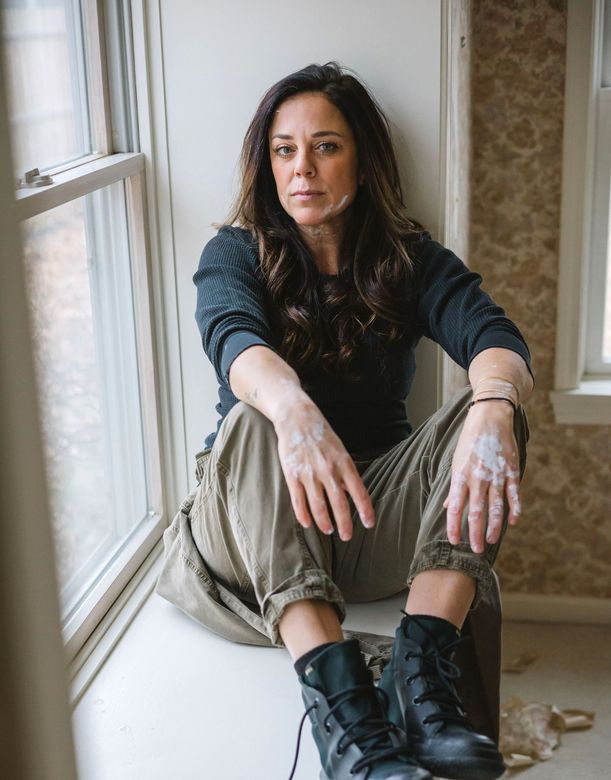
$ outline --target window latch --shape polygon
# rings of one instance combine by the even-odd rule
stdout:
[[[35,168],[24,173],[23,177],[17,180],[17,188],[32,188],[36,187],[47,186],[54,183],[52,176],[45,174],[41,175],[38,168]]]

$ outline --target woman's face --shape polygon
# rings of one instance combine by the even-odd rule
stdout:
[[[294,95],[281,103],[272,122],[268,138],[272,169],[280,202],[287,213],[303,228],[341,228],[348,208],[355,198],[358,187],[358,161],[356,145],[352,131],[341,113],[322,93],[311,92]]]

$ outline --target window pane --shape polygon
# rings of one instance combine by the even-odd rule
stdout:
[[[132,294],[123,182],[118,183],[23,222],[24,259],[31,315],[44,444],[63,611],[67,618],[146,516],[148,508]]]
[[[80,3],[67,0],[3,0],[2,6],[5,68],[15,172],[21,175],[27,170],[37,167],[42,170],[76,159],[92,151]]]

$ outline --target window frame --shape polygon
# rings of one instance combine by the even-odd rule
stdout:
[[[602,226],[601,214],[604,210],[599,201],[594,211],[595,197],[601,199],[600,183],[594,193],[597,163],[609,150],[601,149],[599,136],[600,70],[602,55],[604,0],[568,0],[566,77],[564,123],[562,189],[555,375],[554,389],[550,393],[557,422],[569,424],[611,424],[611,371],[587,371],[587,347],[593,336],[588,337],[588,327],[597,322],[602,327],[603,318],[599,311],[594,319],[587,315],[592,302],[590,280],[600,277],[600,264],[606,264],[606,257],[599,251]]]
[[[144,36],[146,20],[143,0],[129,4],[119,0],[108,4],[100,0],[83,0],[82,7],[90,88],[95,95],[91,104],[94,153],[43,171],[54,179],[52,184],[34,188],[17,188],[15,192],[15,215],[18,223],[114,183],[124,181],[125,201],[137,347],[137,366],[140,384],[146,476],[150,509],[147,518],[131,536],[130,541],[106,569],[75,611],[65,621],[62,631],[67,659],[71,664],[71,678],[78,673],[109,624],[105,616],[125,599],[131,585],[161,552],[161,536],[168,524],[166,506],[172,506],[187,477],[175,465],[185,447],[185,432],[181,414],[181,397],[177,404],[162,388],[161,378],[173,372],[166,358],[172,349],[179,355],[174,336],[175,324],[171,307],[167,307],[164,295],[172,299],[175,277],[160,279],[157,242],[150,238],[157,235],[157,195],[151,160],[153,131],[149,125],[148,100],[150,75]],[[105,50],[110,41],[128,43],[123,71],[114,66],[107,71]],[[114,98],[114,111],[111,115],[107,74],[121,95]],[[180,423],[169,425],[173,407],[177,407]],[[135,21],[141,38],[132,37],[132,17]],[[113,153],[117,146],[138,151]],[[104,26],[104,9],[108,15]]]

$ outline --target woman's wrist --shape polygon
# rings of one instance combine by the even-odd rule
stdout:
[[[511,399],[502,397],[492,397],[488,398],[473,399],[467,406],[468,411],[474,408],[483,408],[485,402],[486,406],[485,412],[488,417],[492,414],[504,417],[512,418],[517,408]]]
[[[518,388],[512,383],[501,377],[487,377],[479,381],[476,385],[473,391],[473,399],[476,400],[488,398],[501,398],[506,399],[512,403],[516,409],[520,402]]]

